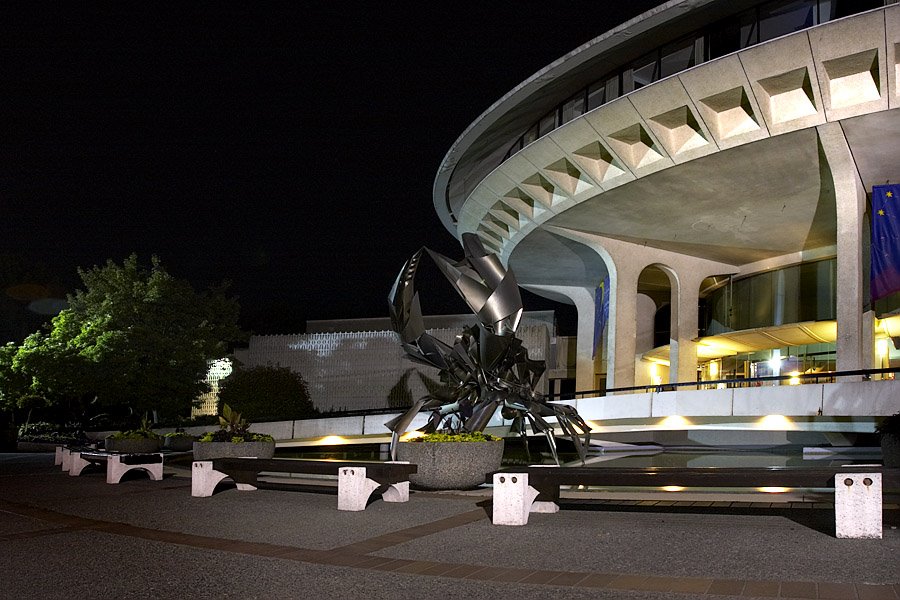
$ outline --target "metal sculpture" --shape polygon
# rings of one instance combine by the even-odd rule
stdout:
[[[403,348],[414,361],[440,369],[441,379],[446,386],[446,393],[428,395],[416,401],[407,412],[385,424],[393,432],[390,450],[392,459],[396,460],[397,443],[421,410],[431,411],[431,416],[421,431],[428,433],[441,429],[453,432],[482,432],[499,408],[504,419],[512,420],[511,432],[522,436],[527,448],[526,424],[530,425],[532,432],[545,434],[555,461],[559,464],[553,425],[545,419],[554,416],[563,432],[572,440],[583,463],[590,438],[590,429],[574,408],[566,405],[551,404],[535,389],[545,369],[544,361],[530,359],[520,339],[514,335],[524,311],[517,283],[512,271],[505,269],[496,255],[487,253],[476,234],[463,234],[464,260],[456,262],[426,248],[420,249],[405,264],[394,283],[389,299],[393,328],[399,334]],[[465,329],[450,346],[426,332],[414,280],[424,251],[428,254],[475,314],[479,323]]]

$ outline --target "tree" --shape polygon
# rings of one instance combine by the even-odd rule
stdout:
[[[149,269],[139,266],[137,256],[133,254],[120,265],[110,260],[105,266],[78,271],[85,288],[68,297],[69,306],[53,319],[49,329],[30,335],[18,350],[14,359],[14,368],[30,377],[32,389],[57,402],[70,402],[84,413],[94,404],[94,411],[126,406],[138,418],[146,412],[156,411],[166,417],[186,416],[199,394],[209,388],[204,382],[208,360],[225,356],[230,343],[245,337],[236,324],[240,307],[234,299],[226,297],[224,286],[198,294],[188,282],[172,277],[154,256]]]
[[[23,409],[27,410],[30,398],[33,394],[28,377],[14,369],[14,361],[18,346],[11,342],[0,347],[0,412],[7,412],[13,415]]]
[[[310,400],[307,383],[301,375],[286,367],[270,366],[260,366],[236,370],[220,383],[218,406],[220,414],[225,403],[250,421],[289,420],[315,415],[317,411]]]

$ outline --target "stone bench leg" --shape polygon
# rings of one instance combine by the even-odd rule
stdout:
[[[55,453],[54,466],[61,466],[63,461],[63,455],[64,447],[60,446],[55,446]]]
[[[495,473],[493,477],[493,507],[492,522],[496,525],[514,525],[518,526],[527,524],[529,514],[532,509],[532,505],[539,492],[528,484],[528,473]]]
[[[835,473],[835,529],[837,538],[857,538],[882,539],[882,475],[878,473],[855,473]]]
[[[212,496],[217,484],[228,476],[227,474],[217,471],[212,468],[212,461],[194,461],[192,464],[192,471],[191,484],[193,497],[208,497]]]
[[[369,497],[373,491],[379,487],[378,483],[367,477],[366,467],[340,467],[338,475],[338,510],[345,511],[363,511],[366,507]],[[408,481],[407,483],[407,499],[408,497]]]
[[[71,467],[71,460],[73,452],[68,449],[64,448],[61,451],[61,466],[63,471],[66,472],[70,471]]]
[[[161,481],[163,477],[163,466],[162,462],[149,464],[144,464],[126,465],[121,462],[121,456],[112,454],[107,458],[107,469],[106,482],[109,484],[118,484],[126,472],[135,469],[142,469],[147,471],[151,480],[156,481]]]
[[[383,492],[382,499],[386,502],[408,502],[409,498],[409,491],[410,481],[405,481],[393,484],[389,484],[389,487]],[[409,461],[388,461],[389,464],[409,464]]]
[[[82,458],[80,452],[69,452],[68,463],[69,467],[68,472],[70,476],[79,476],[85,468],[91,464],[90,462]]]

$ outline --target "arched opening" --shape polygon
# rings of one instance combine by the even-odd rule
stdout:
[[[665,268],[657,265],[651,265],[642,270],[638,278],[636,308],[636,354],[642,358],[636,363],[635,374],[635,385],[660,385],[670,380],[670,365],[669,346],[672,335],[671,310],[673,298],[673,284],[671,275]]]

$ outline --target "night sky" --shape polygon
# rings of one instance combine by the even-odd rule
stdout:
[[[76,270],[135,253],[145,262],[156,253],[169,271],[201,288],[227,279],[242,305],[242,325],[256,333],[303,332],[305,320],[387,316],[386,295],[405,258],[424,244],[453,258],[463,255],[457,243],[440,224],[432,206],[432,185],[440,160],[469,123],[509,90],[550,62],[657,2],[588,2],[308,3],[186,3],[162,9],[150,3],[77,4],[23,2],[0,4],[0,105],[4,134],[0,135],[0,282],[5,290],[35,283],[60,296],[78,285]],[[425,313],[467,312],[435,270],[423,280],[422,300]],[[552,304],[526,293],[526,309],[552,308]]]

